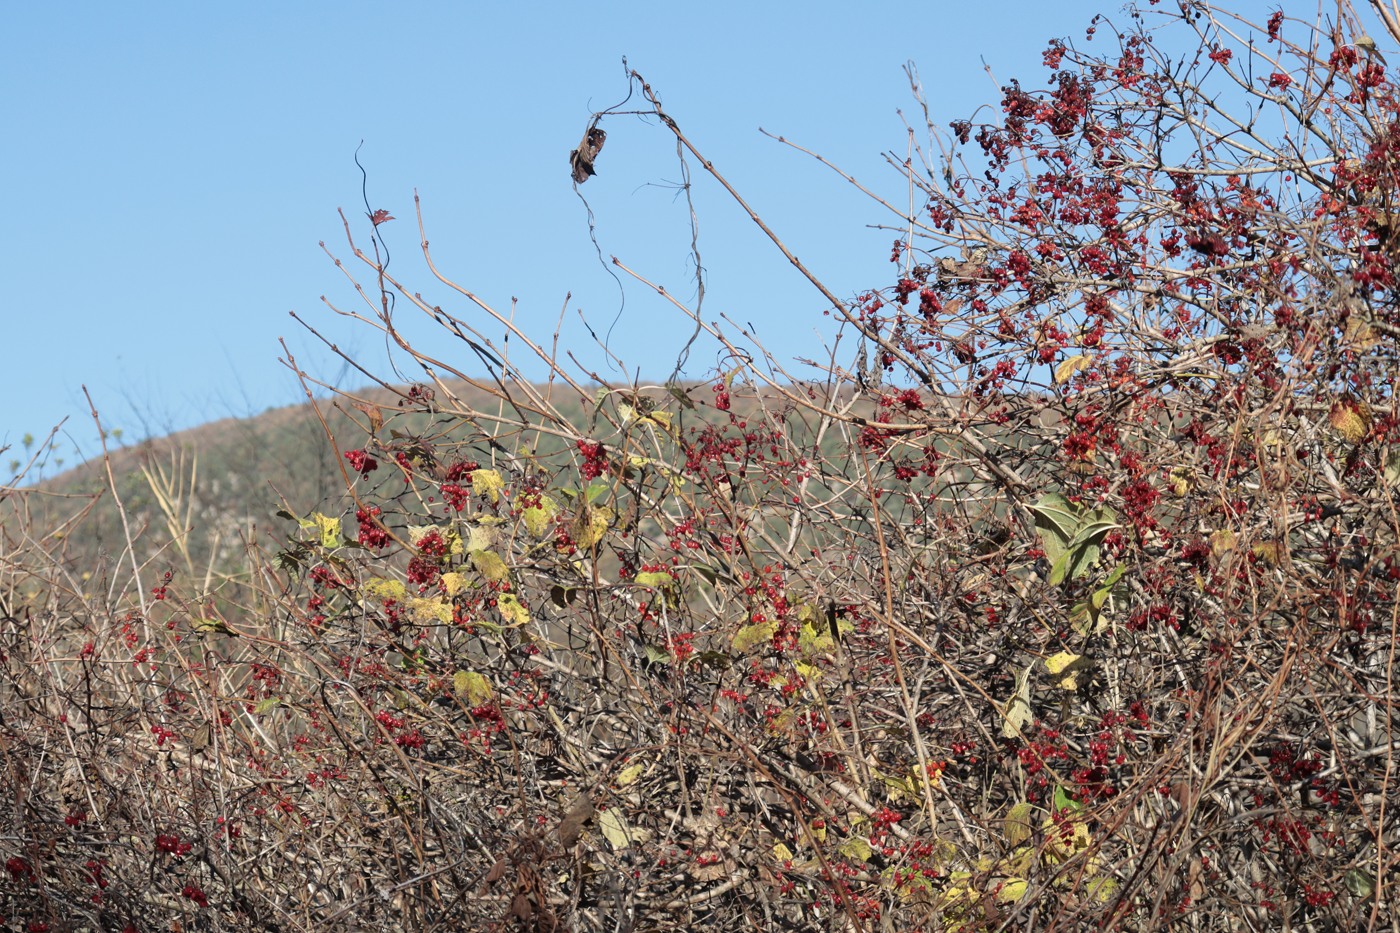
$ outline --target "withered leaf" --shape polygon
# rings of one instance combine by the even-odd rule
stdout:
[[[498,859],[492,866],[484,879],[484,884],[487,888],[503,878],[506,872],[507,864],[504,859]]]
[[[362,412],[368,416],[370,423],[371,433],[377,434],[384,424],[384,417],[382,409],[376,404],[365,402],[358,402],[354,404],[354,408]]]
[[[591,176],[595,175],[594,162],[604,144],[606,137],[605,131],[595,125],[590,127],[585,134],[578,148],[570,153],[570,161],[573,179],[577,183],[583,183]]]
[[[559,826],[559,838],[565,848],[570,848],[577,842],[582,830],[583,826],[591,820],[595,812],[594,805],[590,797],[583,795],[573,802],[569,807]]]

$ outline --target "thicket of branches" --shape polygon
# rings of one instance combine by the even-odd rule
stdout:
[[[154,574],[168,562],[131,533],[121,569],[89,581],[64,569],[61,541],[82,527],[36,528],[18,491],[5,494],[0,695],[0,915],[9,928],[664,930],[1372,930],[1395,929],[1397,556],[1396,250],[1400,247],[1400,98],[1361,14],[1386,42],[1400,41],[1400,11],[1375,0],[1306,22],[1279,12],[1256,24],[1201,2],[1127,13],[1046,49],[1043,85],[1009,83],[996,107],[946,125],[911,126],[907,158],[892,158],[915,194],[913,212],[891,205],[892,282],[847,301],[796,261],[862,349],[840,365],[795,371],[733,325],[710,320],[622,262],[616,267],[731,350],[732,366],[701,384],[624,384],[578,368],[431,264],[448,299],[433,305],[382,261],[387,213],[347,227],[347,274],[364,305],[342,310],[386,335],[422,369],[394,409],[339,396],[360,433],[326,432],[344,456],[345,499],[313,508],[290,503],[284,542],[249,542],[247,572],[196,591]],[[736,192],[635,73],[642,110],[702,182]],[[460,342],[452,352],[414,347],[395,322],[422,313]],[[638,116],[599,113],[571,165],[586,182],[607,121]],[[545,385],[521,379],[497,334],[550,370]],[[464,405],[458,379],[494,395],[496,406]]]

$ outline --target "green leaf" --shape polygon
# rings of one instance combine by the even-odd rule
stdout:
[[[1126,564],[1120,562],[1099,585],[1087,599],[1077,602],[1072,609],[1070,618],[1075,629],[1080,635],[1101,634],[1107,626],[1101,619],[1102,611],[1115,588],[1126,572]]]
[[[1072,504],[1059,493],[1051,493],[1042,497],[1040,501],[1029,508],[1035,517],[1035,526],[1048,559],[1054,563],[1067,548],[1079,524],[1079,507]]]
[[[1343,883],[1353,895],[1364,900],[1372,898],[1375,894],[1377,886],[1375,875],[1360,869],[1351,869],[1343,874]]]
[[[1127,565],[1121,562],[1109,574],[1094,593],[1092,597],[1092,610],[1097,613],[1107,601],[1113,589],[1126,573]]]
[[[1047,559],[1052,567],[1050,582],[1055,585],[1078,578],[1087,572],[1099,560],[1099,548],[1104,536],[1118,527],[1116,513],[1106,507],[1087,510],[1082,506],[1071,503],[1059,493],[1046,494],[1036,505],[1030,507],[1034,515],[1037,532]]]
[[[1071,797],[1066,788],[1062,785],[1057,785],[1054,792],[1053,799],[1053,805],[1058,810],[1069,810],[1075,812],[1082,811],[1084,808],[1083,804]]]
[[[1052,585],[1080,578],[1099,562],[1100,546],[1104,536],[1120,526],[1115,522],[1102,517],[1098,514],[1106,512],[1108,516],[1114,516],[1110,510],[1098,509],[1088,515],[1066,546],[1066,550],[1054,563],[1050,580]]]
[[[280,698],[274,697],[269,697],[261,700],[255,705],[254,713],[258,715],[264,715],[276,709],[280,704]]]

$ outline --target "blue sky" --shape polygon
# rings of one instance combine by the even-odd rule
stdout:
[[[317,243],[346,256],[337,207],[364,228],[356,147],[369,174],[369,201],[399,218],[384,227],[396,271],[430,299],[475,321],[470,307],[430,281],[417,254],[411,194],[420,190],[435,258],[442,270],[502,310],[515,298],[523,329],[549,341],[566,295],[572,293],[559,342],[594,367],[606,365],[575,313],[581,309],[601,335],[619,312],[619,288],[598,260],[565,161],[590,117],[626,94],[622,56],[658,90],[669,113],[807,263],[841,295],[889,283],[891,233],[867,229],[891,217],[828,170],[757,132],[760,126],[816,150],[897,202],[908,196],[881,153],[906,148],[899,110],[918,118],[901,66],[914,61],[940,125],[998,97],[983,60],[998,80],[1043,84],[1040,51],[1051,36],[1081,37],[1094,12],[1119,17],[1117,2],[727,3],[706,4],[408,3],[37,3],[6,6],[6,54],[0,57],[0,165],[8,221],[0,229],[6,357],[0,373],[1,467],[18,454],[23,434],[41,435],[68,416],[59,451],[69,465],[98,452],[80,386],[86,383],[106,425],[129,440],[299,401],[297,382],[278,360],[282,336],[305,370],[348,389],[362,384],[287,315],[295,310],[374,372],[387,372],[383,338],[326,310],[319,296],[352,307],[354,295]],[[691,295],[686,208],[670,186],[679,177],[673,139],[653,122],[613,116],[596,177],[581,188],[596,215],[600,247],[684,297]],[[709,178],[694,171],[702,256],[708,269],[707,318],[724,312],[752,324],[779,359],[819,355],[834,331],[821,301]],[[643,378],[664,379],[690,327],[631,282],[611,346]],[[436,353],[479,373],[465,350],[430,328],[408,325]],[[687,372],[700,377],[718,365],[713,344],[693,351]],[[1235,8],[1262,16],[1278,5],[1246,1]]]

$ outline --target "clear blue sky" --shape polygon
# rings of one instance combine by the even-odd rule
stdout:
[[[305,369],[348,388],[361,384],[287,316],[295,309],[375,371],[387,370],[382,338],[325,310],[320,295],[351,307],[355,296],[316,244],[346,253],[337,207],[362,223],[361,178],[351,156],[363,138],[371,204],[400,218],[384,227],[398,272],[436,301],[471,318],[473,310],[428,279],[417,256],[411,193],[419,188],[439,268],[504,310],[514,295],[526,330],[547,340],[568,291],[574,294],[560,341],[594,366],[604,365],[573,310],[582,309],[601,334],[619,310],[619,289],[596,258],[565,160],[594,111],[625,95],[621,56],[647,77],[684,130],[839,295],[890,283],[889,234],[865,228],[890,218],[828,170],[759,134],[759,126],[815,149],[895,200],[906,195],[881,153],[906,147],[898,109],[918,119],[901,66],[915,62],[940,125],[998,97],[981,59],[998,79],[1044,83],[1040,52],[1050,36],[1080,37],[1094,12],[1118,16],[1118,2],[718,2],[708,3],[34,3],[6,5],[5,54],[0,57],[0,166],[7,221],[0,230],[5,355],[0,388],[0,469],[17,454],[24,433],[40,436],[69,416],[60,451],[69,464],[98,452],[79,386],[86,383],[108,427],[122,428],[127,440],[299,401],[295,380],[277,361],[283,336]],[[673,141],[656,125],[615,116],[595,178],[582,187],[596,213],[600,246],[684,296],[691,295],[685,208],[666,185],[678,178]],[[832,327],[820,300],[707,177],[695,171],[702,254],[709,271],[708,318],[722,311],[754,323],[779,358],[818,354]],[[665,378],[689,327],[633,283],[612,347],[645,377]],[[479,372],[464,349],[420,326],[433,351]],[[709,344],[693,352],[687,371],[701,376],[717,362]],[[1276,5],[1249,0],[1235,7],[1261,17]]]

